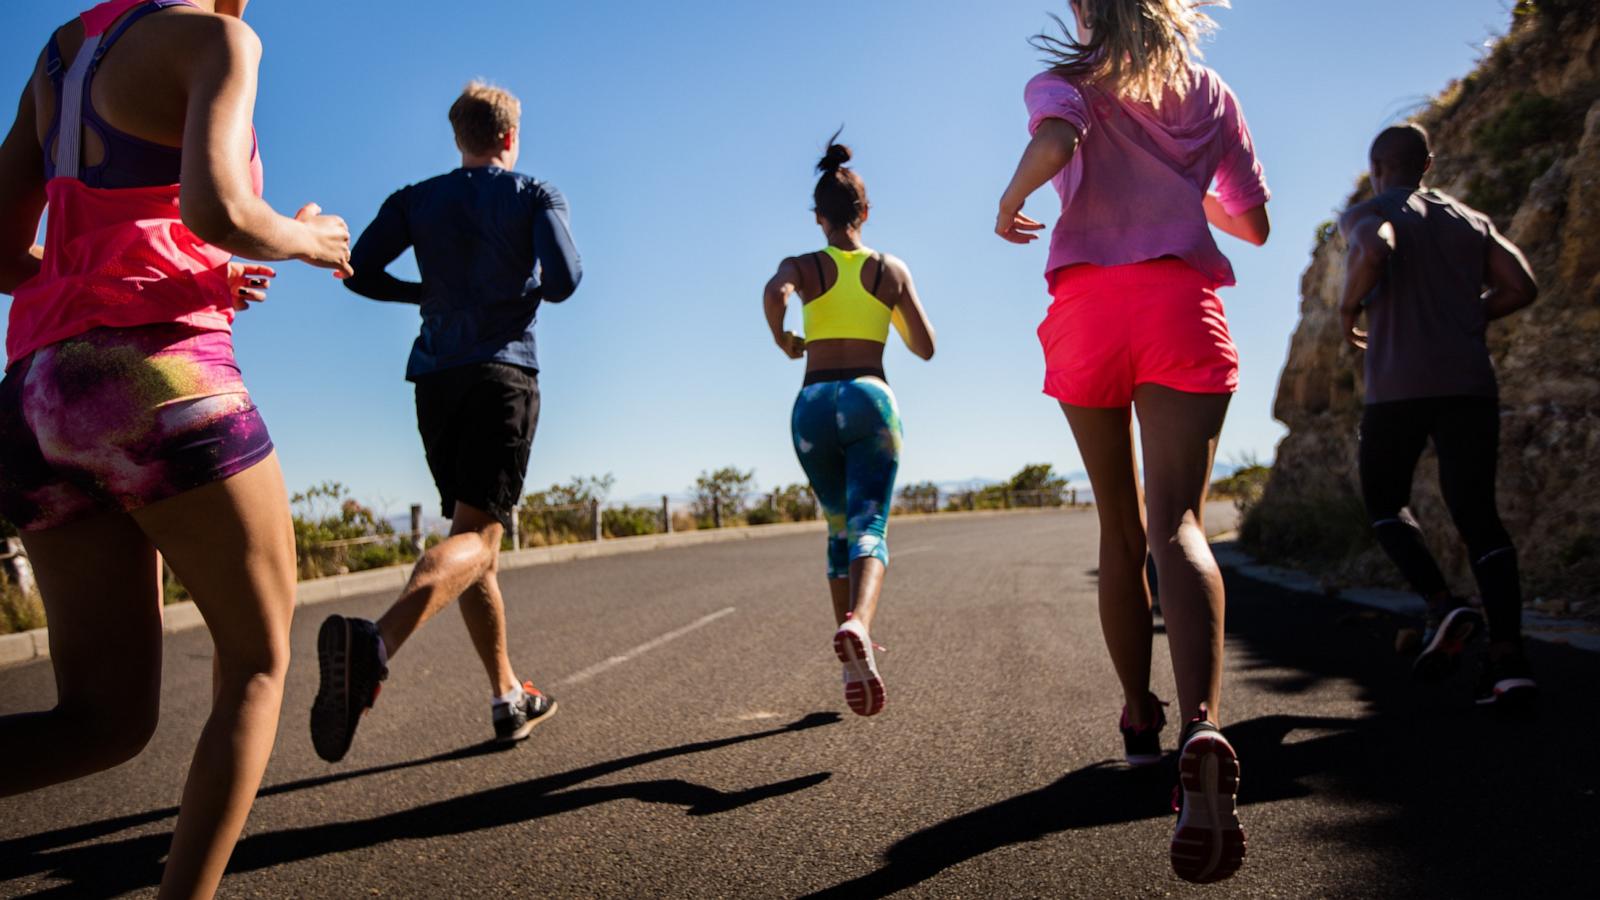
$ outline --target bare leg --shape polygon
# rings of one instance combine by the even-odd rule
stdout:
[[[392,657],[421,626],[478,582],[496,565],[503,526],[485,511],[457,502],[450,536],[423,554],[399,598],[377,622],[388,655]],[[495,644],[503,650],[503,610],[498,607],[487,616],[497,616],[502,637]],[[487,659],[484,664],[493,673],[498,666],[491,667]],[[478,642],[478,634],[474,632],[474,643]],[[491,673],[491,682],[498,679]]]
[[[498,548],[495,562],[485,574],[462,594],[459,606],[467,629],[486,672],[495,696],[504,696],[519,684],[509,661],[507,646],[507,633],[503,600],[497,577]]]
[[[1135,403],[1139,416],[1146,471],[1150,543],[1160,579],[1163,612],[1183,716],[1186,721],[1197,717],[1201,703],[1205,704],[1211,721],[1218,722],[1223,655],[1225,599],[1223,581],[1202,526],[1202,512],[1219,435],[1231,395],[1187,393],[1148,383],[1135,389]]]
[[[161,671],[161,579],[157,553],[130,517],[122,514],[108,514],[89,520],[22,536],[36,575],[50,625],[51,663],[56,674],[57,704],[48,711],[0,717],[0,797],[15,795],[110,768],[137,756],[153,733],[158,719]]]
[[[835,616],[836,625],[842,625],[851,610],[851,578],[829,578],[828,582],[833,611]]]
[[[850,568],[850,577],[848,582],[850,590],[850,611],[859,622],[870,632],[876,612],[877,605],[884,582],[886,568],[882,562],[872,557],[864,557],[852,561]]]
[[[1107,409],[1071,406],[1063,403],[1062,408],[1073,432],[1091,482],[1100,526],[1098,598],[1102,632],[1123,692],[1130,724],[1142,727],[1154,723],[1160,711],[1150,699],[1149,688],[1153,635],[1150,591],[1145,573],[1146,545],[1144,510],[1132,442],[1131,412],[1127,407]]]
[[[215,648],[214,704],[192,761],[161,891],[163,897],[210,896],[216,889],[251,806],[273,746],[289,658],[289,628],[295,601],[296,565],[291,517],[276,455],[244,472],[137,511],[133,517],[188,587],[210,630]]]

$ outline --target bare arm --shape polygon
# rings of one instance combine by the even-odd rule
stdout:
[[[763,293],[763,304],[767,323],[777,346],[792,359],[798,359],[804,356],[805,341],[800,336],[785,330],[784,326],[788,297],[795,291],[799,281],[799,270],[793,257],[782,260],[777,271],[767,284]]]
[[[237,19],[224,16],[197,17],[196,28],[214,29],[207,39],[195,42],[193,54],[185,57],[189,97],[186,111],[181,175],[180,206],[183,221],[199,238],[245,258],[267,261],[297,259],[349,276],[349,231],[342,218],[321,215],[315,204],[308,204],[293,219],[280,215],[253,192],[249,164],[243,149],[250,146],[261,44],[254,32]]]
[[[1026,200],[1037,189],[1048,182],[1070,162],[1076,150],[1079,139],[1078,130],[1064,119],[1049,118],[1041,122],[1019,161],[1017,168],[1000,201],[995,230],[1000,237],[1012,243],[1026,244],[1038,239],[1037,232],[1046,226],[1021,213]]]
[[[1345,340],[1359,349],[1366,350],[1366,333],[1357,327],[1365,298],[1377,287],[1395,245],[1393,226],[1372,212],[1356,209],[1348,212],[1341,218],[1340,227],[1347,240],[1346,277],[1340,307]]]
[[[1489,287],[1483,298],[1488,319],[1497,320],[1529,306],[1537,299],[1538,287],[1526,258],[1516,246],[1495,231],[1492,236],[1486,263],[1485,279]]]
[[[1211,225],[1228,234],[1257,246],[1265,245],[1270,233],[1270,222],[1265,203],[1234,215],[1228,214],[1218,194],[1207,191],[1203,202],[1206,218]]]
[[[42,154],[36,135],[35,106],[30,86],[25,86],[11,131],[0,145],[0,293],[12,294],[16,287],[39,273],[42,250],[35,242],[41,217],[46,204]]]
[[[897,289],[892,316],[892,321],[909,350],[923,360],[930,360],[935,352],[936,334],[921,303],[908,267],[897,258],[885,256],[884,261],[895,275]]]

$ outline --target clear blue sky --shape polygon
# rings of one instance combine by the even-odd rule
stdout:
[[[544,407],[528,481],[533,488],[577,474],[615,473],[614,499],[684,491],[700,470],[728,464],[755,469],[762,488],[803,479],[788,440],[788,414],[802,371],[772,346],[760,313],[760,289],[780,258],[822,244],[808,208],[813,166],[825,139],[842,121],[875,205],[866,241],[908,261],[939,334],[939,354],[926,365],[895,344],[886,361],[907,428],[901,482],[1005,476],[1029,461],[1081,468],[1067,426],[1053,402],[1039,393],[1043,365],[1033,330],[1044,312],[1044,242],[1022,250],[992,237],[995,202],[1026,139],[1021,86],[1041,66],[1025,41],[1067,3],[1029,0],[760,3],[483,0],[476,2],[254,0],[246,15],[266,45],[257,118],[267,171],[267,199],[284,212],[314,200],[360,231],[390,191],[458,165],[445,110],[468,78],[489,77],[524,100],[522,170],[555,183],[569,198],[587,277],[572,301],[542,308],[539,327]],[[1243,360],[1243,382],[1223,435],[1221,459],[1270,458],[1282,431],[1269,410],[1298,309],[1298,285],[1315,229],[1344,198],[1361,169],[1370,136],[1472,66],[1485,39],[1509,21],[1504,0],[1351,0],[1341,3],[1235,0],[1206,56],[1241,96],[1274,192],[1272,242],[1261,250],[1221,237],[1241,284],[1223,295]],[[291,490],[333,478],[390,513],[435,497],[417,436],[404,362],[419,322],[414,308],[361,301],[320,271],[283,263],[269,302],[238,319],[237,354],[278,446]],[[50,29],[82,8],[64,0],[29,0],[0,10],[0,86],[18,91]],[[1026,208],[1052,222],[1058,205],[1047,187]]]

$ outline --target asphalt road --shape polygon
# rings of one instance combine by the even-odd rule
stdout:
[[[1592,855],[1600,832],[1600,705],[1593,699],[1600,656],[1537,644],[1532,657],[1546,689],[1537,719],[1508,721],[1472,707],[1467,677],[1436,689],[1413,686],[1391,647],[1396,620],[1357,607],[1230,578],[1229,659],[1223,714],[1242,759],[1241,804],[1251,848],[1244,869],[1228,884],[1198,889],[1176,880],[1167,863],[1169,775],[1124,769],[1115,725],[1120,701],[1096,623],[1094,516],[1068,512],[907,522],[891,529],[895,559],[876,634],[889,695],[885,714],[866,721],[850,714],[842,701],[817,536],[778,537],[513,570],[504,577],[517,670],[560,699],[560,714],[515,751],[488,752],[488,693],[460,622],[447,612],[406,648],[346,762],[330,766],[314,757],[305,725],[315,685],[315,629],[328,612],[375,615],[390,598],[375,596],[303,609],[294,628],[295,657],[276,754],[221,893],[234,897],[724,896],[1155,897],[1593,897]],[[206,708],[210,644],[200,629],[168,638],[162,728],[142,757],[109,773],[0,803],[0,896],[148,895],[159,876],[183,774]],[[0,671],[0,714],[44,707],[54,691],[47,662]],[[1156,691],[1173,695],[1166,653],[1157,654]]]

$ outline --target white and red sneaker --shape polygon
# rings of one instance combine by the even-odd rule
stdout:
[[[851,616],[836,631],[833,641],[835,652],[843,667],[843,677],[846,702],[852,711],[863,716],[871,716],[881,712],[885,704],[885,689],[875,664],[872,643],[865,627]]]
[[[1185,729],[1179,760],[1179,785],[1174,794],[1174,805],[1179,818],[1171,843],[1171,861],[1174,872],[1182,879],[1195,883],[1211,883],[1231,877],[1241,867],[1246,851],[1246,838],[1237,815],[1236,803],[1240,769],[1237,754],[1216,725],[1206,720],[1203,706],[1200,718],[1190,722]]]

